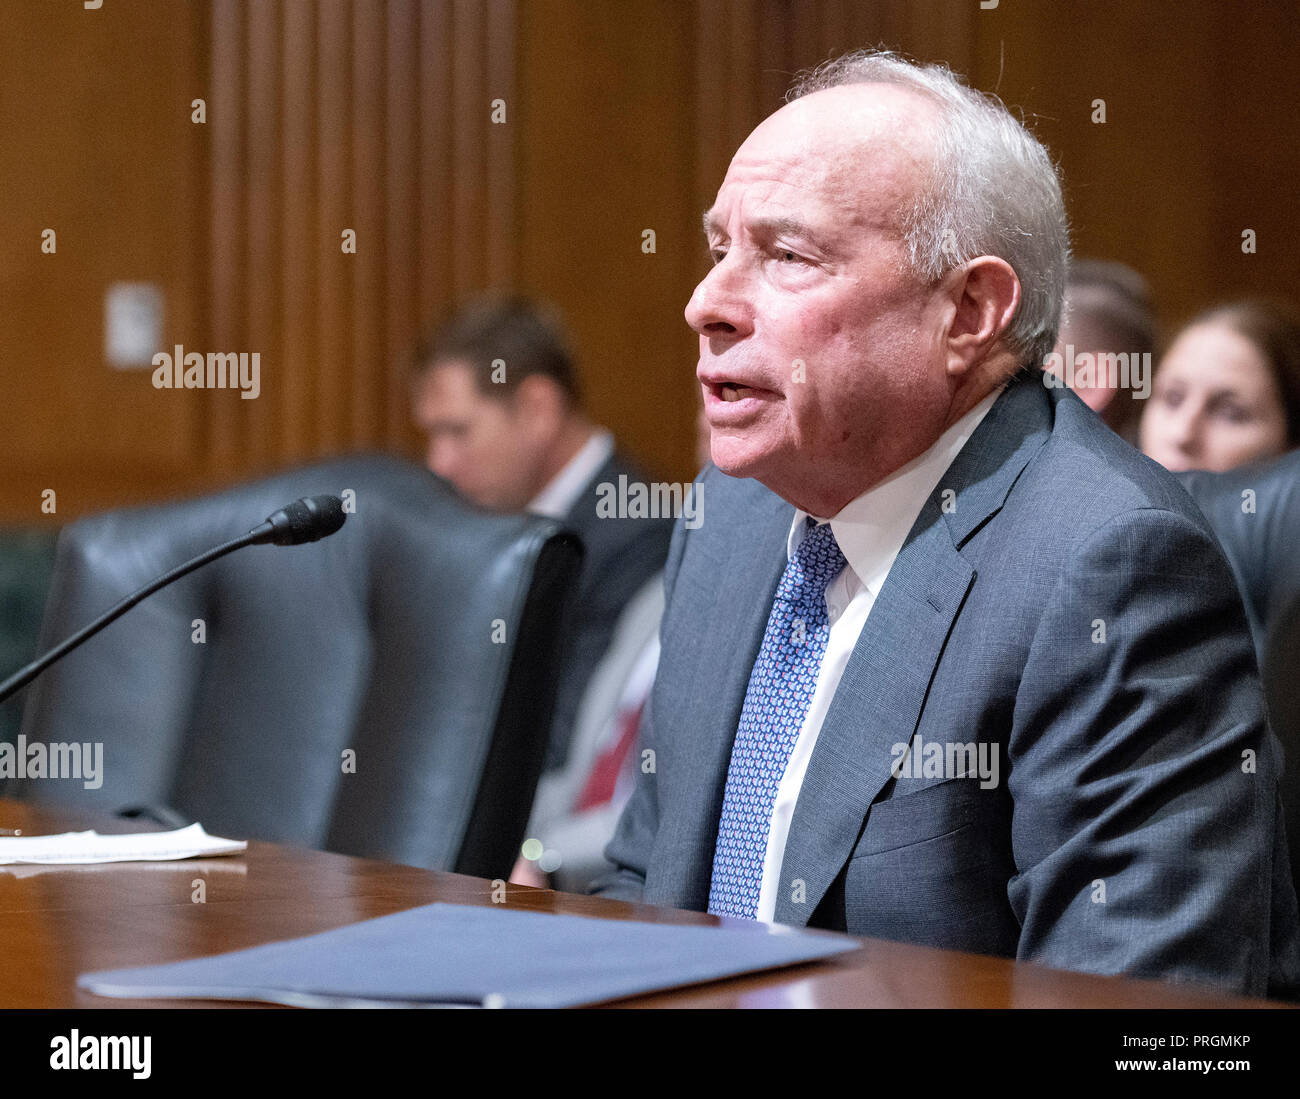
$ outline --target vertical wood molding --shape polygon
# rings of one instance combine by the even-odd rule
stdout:
[[[485,191],[487,223],[486,282],[492,285],[511,286],[515,279],[517,242],[515,211],[516,174],[515,135],[518,131],[517,114],[504,125],[488,124],[486,131]],[[487,117],[490,102],[500,99],[506,103],[508,111],[516,112],[516,69],[515,0],[488,0],[485,16],[486,50],[482,103],[467,105],[472,117],[476,109]]]
[[[351,222],[357,230],[357,255],[346,257],[353,269],[352,295],[347,312],[352,349],[346,440],[347,447],[354,449],[376,444],[376,429],[383,403],[381,388],[374,383],[387,353],[384,304],[388,286],[386,264],[387,244],[386,199],[376,181],[383,171],[385,140],[387,41],[385,23],[373,17],[370,5],[358,3],[353,8],[351,73],[352,99],[349,126],[352,138]]]
[[[415,0],[390,0],[388,12],[385,167],[382,182],[386,203],[386,305],[384,355],[374,366],[382,385],[380,438],[387,443],[400,438],[407,418],[403,367],[412,334],[420,323],[416,309],[416,283],[418,231],[412,216],[417,207],[416,151],[419,132],[416,124],[418,48],[418,10]]]
[[[213,135],[209,221],[214,349],[262,352],[262,396],[224,410],[215,421],[211,461],[248,474],[327,453],[360,448],[406,449],[414,442],[408,411],[409,354],[425,326],[458,298],[512,280],[517,261],[514,210],[516,179],[514,140],[509,126],[491,126],[489,102],[499,96],[513,109],[516,0],[323,0],[318,4],[267,0],[251,5],[214,0],[210,22]],[[356,230],[357,254],[341,252],[343,228]]]
[[[454,0],[453,23],[452,74],[453,137],[450,154],[454,168],[452,177],[453,195],[452,231],[455,239],[484,235],[486,206],[484,183],[486,160],[486,133],[488,105],[484,92],[485,27],[475,16],[484,10],[479,0]],[[453,292],[459,300],[485,284],[485,250],[477,253],[458,251],[455,257]]]
[[[240,407],[242,452],[246,455],[243,472],[272,467],[280,454],[272,436],[283,389],[283,366],[278,363],[282,324],[282,302],[279,277],[284,247],[280,182],[283,171],[281,104],[283,84],[279,0],[269,0],[246,7],[245,35],[246,171],[240,191],[247,205],[245,263],[232,277],[246,281],[249,308],[242,331],[231,333],[229,350],[260,351],[281,367],[267,372],[259,399],[242,402],[247,408]]]
[[[349,380],[358,367],[353,355],[350,325],[357,256],[342,252],[344,229],[356,231],[354,181],[349,123],[352,96],[351,33],[351,0],[320,0],[316,59],[319,87],[316,109],[318,148],[316,183],[319,196],[315,229],[315,259],[319,282],[315,316],[315,371],[317,382],[315,414],[312,421],[314,453],[335,453],[347,448]]]
[[[428,0],[421,9],[419,63],[419,259],[418,317],[421,324],[427,326],[453,296],[454,273],[446,262],[452,234],[451,186],[456,164],[448,154],[452,139],[452,57],[453,53],[451,0]]]
[[[247,310],[247,283],[242,276],[247,252],[247,227],[244,182],[247,173],[246,148],[246,101],[241,92],[245,85],[244,12],[240,0],[215,0],[212,7],[210,76],[205,91],[209,114],[210,154],[209,244],[210,336],[214,348],[237,350],[245,329]],[[243,423],[238,405],[224,401],[214,409],[210,427],[209,461],[217,468],[242,468],[246,459],[243,453]]]
[[[262,358],[262,380],[273,383],[280,401],[278,446],[273,452],[276,461],[313,454],[313,425],[319,413],[315,401],[319,371],[316,303],[320,289],[316,273],[318,221],[315,210],[320,197],[316,184],[316,157],[319,137],[314,124],[323,79],[315,67],[316,32],[322,9],[286,0],[282,7],[282,36],[284,73],[281,202],[283,233],[278,265],[283,291],[279,342],[274,354]]]

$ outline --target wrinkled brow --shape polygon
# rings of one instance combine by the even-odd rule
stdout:
[[[749,223],[750,231],[756,235],[768,238],[780,236],[790,236],[805,240],[824,248],[826,244],[819,235],[804,223],[794,218],[786,216],[756,218]],[[702,217],[702,227],[706,236],[724,235],[724,231],[715,216],[713,210],[709,209],[705,211]]]

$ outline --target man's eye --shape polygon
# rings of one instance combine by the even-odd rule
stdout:
[[[801,262],[802,257],[792,251],[785,249],[779,249],[776,254],[781,261],[785,263]]]
[[[712,249],[709,254],[712,261],[715,265],[720,262],[725,257],[726,253],[724,250],[718,249]]]

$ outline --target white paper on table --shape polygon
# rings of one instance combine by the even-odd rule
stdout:
[[[246,850],[247,842],[209,836],[199,823],[171,831],[102,835],[94,831],[73,832],[54,835],[7,837],[0,838],[0,864],[81,864],[140,861],[163,861],[236,854]]]

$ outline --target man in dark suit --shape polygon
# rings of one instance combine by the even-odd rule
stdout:
[[[705,223],[714,263],[685,310],[697,333],[713,463],[701,476],[710,508],[697,530],[678,524],[666,567],[661,662],[643,725],[643,773],[606,854],[618,869],[597,887],[607,896],[1025,959],[1072,970],[1201,981],[1245,992],[1285,991],[1300,970],[1296,908],[1278,805],[1279,747],[1267,727],[1250,636],[1231,574],[1204,519],[1174,480],[1114,436],[1073,393],[1044,385],[1041,364],[1056,340],[1069,243],[1058,180],[1046,150],[998,103],[969,90],[947,71],[864,50],[811,73],[738,150]]]
[[[672,529],[672,515],[617,514],[610,501],[617,500],[620,484],[646,484],[646,476],[617,451],[612,434],[592,423],[583,412],[574,362],[558,318],[547,307],[513,296],[474,301],[441,326],[417,353],[411,400],[415,422],[428,437],[426,464],[476,504],[505,512],[526,510],[560,519],[581,537],[585,547],[584,564],[570,613],[569,646],[557,692],[547,768],[563,764],[583,689],[607,648],[622,608],[663,565]]]

